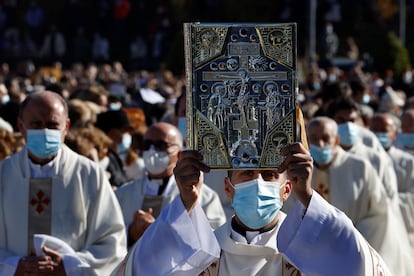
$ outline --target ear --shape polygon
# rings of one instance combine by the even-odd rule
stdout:
[[[335,139],[335,146],[336,146],[340,145],[340,138],[338,134]]]
[[[66,135],[70,128],[71,122],[70,124],[70,120],[69,117],[66,121],[64,132],[64,135]]]
[[[398,134],[397,131],[393,131],[388,135],[390,135],[390,139],[393,143],[396,139]]]
[[[228,197],[231,201],[234,195],[234,189],[229,178],[230,177],[225,177],[224,180],[224,190],[226,194],[227,198]]]
[[[287,200],[291,194],[293,185],[291,180],[286,180],[284,187],[281,190],[281,199],[283,202]]]

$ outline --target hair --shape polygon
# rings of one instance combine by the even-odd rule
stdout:
[[[352,90],[352,95],[360,94],[366,89],[367,85],[363,80],[359,79],[355,79],[351,81],[350,82],[350,86]]]
[[[22,103],[20,107],[19,113],[19,117],[22,118],[24,111],[28,105],[32,102],[42,102],[44,103],[46,98],[48,97],[52,97],[60,101],[61,105],[63,106],[64,110],[66,116],[69,117],[68,105],[67,104],[64,98],[58,94],[54,92],[48,91],[39,91],[28,95]]]
[[[92,159],[90,155],[91,151],[94,147],[94,144],[89,140],[85,137],[79,135],[78,131],[74,130],[69,130],[65,138],[65,144],[71,149],[77,153],[84,156],[89,158]]]
[[[148,128],[147,132],[151,130],[156,128],[161,130],[167,132],[170,130],[168,129],[173,129],[175,133],[174,138],[175,139],[174,143],[178,145],[181,150],[183,147],[184,142],[181,133],[177,127],[169,123],[163,122],[159,122],[152,125]]]
[[[81,136],[92,143],[98,152],[99,157],[101,158],[107,154],[107,150],[112,144],[113,143],[111,138],[107,136],[107,134],[103,132],[103,131],[96,127],[91,125],[92,126],[90,126],[86,128],[79,128],[77,131],[78,135]]]
[[[83,127],[89,125],[87,124],[92,124],[92,111],[89,107],[84,101],[77,99],[73,99],[68,102],[69,113],[69,117],[71,121],[71,126],[74,127]]]
[[[320,95],[324,103],[325,102],[341,97],[349,97],[352,95],[352,91],[351,87],[347,82],[343,81],[340,81],[336,82],[330,83],[323,87],[323,89]]]
[[[177,116],[178,116],[179,109],[181,100],[186,97],[186,93],[184,90],[180,95],[178,98],[177,96],[176,103],[174,106],[174,115]]]
[[[360,110],[358,104],[350,98],[342,97],[336,100],[329,105],[327,111],[327,116],[333,118],[335,115],[339,110],[354,110],[358,112],[358,113],[360,117]]]

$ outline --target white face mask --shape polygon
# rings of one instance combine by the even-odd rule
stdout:
[[[110,160],[108,156],[105,156],[104,158],[99,161],[99,163],[100,167],[104,170],[106,170],[109,164]]]
[[[143,152],[143,158],[146,170],[150,173],[154,175],[157,175],[163,173],[168,167],[170,163],[170,156],[164,151],[159,151],[155,150],[154,146],[152,144],[148,151],[147,150]]]

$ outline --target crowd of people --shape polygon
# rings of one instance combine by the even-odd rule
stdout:
[[[0,58],[5,61],[16,62],[25,59],[34,60],[38,64],[48,64],[55,59],[59,59],[65,64],[76,62],[86,62],[91,60],[95,62],[106,62],[116,59],[125,60],[125,65],[131,68],[158,68],[168,52],[167,45],[171,43],[174,24],[164,1],[139,1],[121,0],[117,1],[107,0],[86,1],[75,0],[59,1],[52,3],[37,0],[25,1],[12,1],[0,2]]]
[[[411,261],[414,255],[414,71],[409,67],[400,75],[366,71],[363,62],[355,62],[351,68],[342,68],[329,64],[322,68],[315,64],[309,68],[299,63],[298,77],[299,89],[297,99],[304,116],[309,150],[299,143],[285,153],[286,163],[273,173],[258,171],[244,175],[242,171],[224,176],[205,167],[194,152],[181,153],[186,143],[186,85],[184,75],[175,75],[170,71],[126,70],[120,61],[109,63],[75,63],[68,67],[59,62],[39,67],[29,62],[17,70],[11,70],[7,63],[2,63],[0,69],[0,186],[2,202],[0,217],[0,275],[38,271],[65,271],[68,275],[82,271],[106,276],[118,265],[137,275],[145,275],[151,271],[159,271],[161,275],[182,271],[194,275],[204,272],[230,274],[242,260],[252,275],[262,272],[296,269],[305,273],[328,273],[341,261],[355,261],[355,265],[344,272],[367,271],[368,255],[388,275],[412,275]],[[307,260],[306,253],[289,248],[291,242],[298,242],[291,235],[302,228],[295,224],[300,219],[309,223],[320,220],[315,213],[329,210],[347,234],[327,237],[320,243],[335,243],[347,250],[345,255],[337,256],[322,245],[313,245],[318,254]],[[257,218],[237,203],[244,187],[267,187],[260,191],[270,193],[268,183],[279,182],[281,194],[274,201],[284,205],[264,212],[272,212],[267,218]],[[241,247],[239,243],[265,247],[266,254],[254,253],[255,258],[245,255],[239,259],[236,252],[247,252],[250,247]],[[153,235],[159,235],[155,263],[150,262],[144,257],[153,245]],[[316,258],[329,253],[333,264],[321,270],[323,260]],[[216,229],[217,243],[205,244],[205,240],[216,241],[206,229]],[[270,235],[261,236],[270,229],[278,229]],[[319,240],[317,234],[302,238]],[[227,230],[234,237],[232,243],[227,238]],[[355,253],[356,248],[363,248],[364,254]],[[177,241],[169,248],[167,239]],[[263,259],[273,260],[260,267]],[[269,241],[277,242],[278,247],[268,245]],[[133,253],[123,261],[128,249]],[[277,215],[281,209],[289,215]],[[251,184],[258,179],[266,183]],[[327,228],[336,222],[327,222]],[[186,236],[192,244],[186,244]],[[17,183],[27,184],[21,188]]]

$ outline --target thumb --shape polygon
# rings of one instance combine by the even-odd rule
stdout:
[[[150,208],[149,207],[148,212],[151,216],[153,212],[153,210],[154,209]]]

